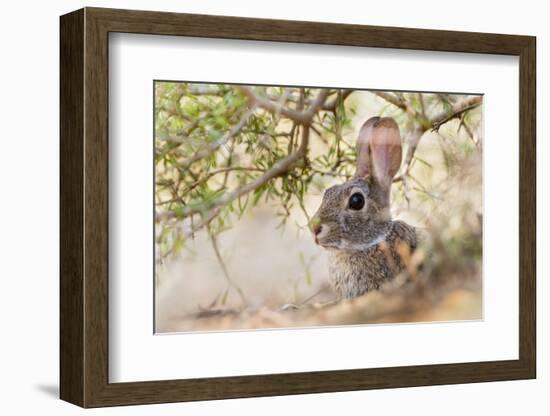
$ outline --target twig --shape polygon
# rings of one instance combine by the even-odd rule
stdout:
[[[229,287],[231,287],[236,290],[240,297],[244,308],[248,303],[243,291],[235,281],[231,278],[229,274],[218,247],[217,240],[216,236],[209,231],[210,238],[212,246],[225,278]]]
[[[372,93],[376,95],[397,107],[404,111],[410,117],[418,122],[425,131],[432,126],[432,125],[428,119],[420,114],[405,100],[393,94],[381,91],[372,91]]]
[[[444,111],[438,114],[432,118],[431,122],[433,131],[437,131],[442,125],[451,120],[459,116],[465,112],[474,108],[478,106],[482,103],[482,96],[472,96],[460,101],[455,103],[451,106],[450,110]]]
[[[273,130],[275,130],[275,128],[279,122],[281,114],[282,109],[286,103],[287,99],[288,99],[289,93],[288,89],[285,88],[283,93],[279,98],[277,102],[277,109],[275,113],[274,112],[273,123]],[[265,133],[261,136],[260,143],[265,143],[267,148],[268,147],[267,142],[268,144],[268,136],[270,139],[274,135]]]
[[[349,176],[347,175],[333,170],[329,171],[326,171],[312,167],[310,167],[311,172],[322,175],[323,176],[329,176],[341,178],[346,178]]]
[[[226,173],[234,171],[239,171],[260,172],[264,172],[265,170],[260,168],[235,166],[231,167],[221,168],[210,172],[205,176],[199,179],[192,183],[183,191],[183,195],[185,195],[194,189],[201,184],[207,181],[213,177],[221,173]],[[162,202],[165,203],[167,202]]]
[[[321,288],[308,297],[304,300],[299,303],[298,306],[302,306],[323,292],[325,289],[326,288],[322,287]]]
[[[405,159],[404,164],[404,171],[405,175],[408,174],[413,158],[419,143],[425,131],[422,127],[418,127],[413,131],[409,140],[409,145]]]
[[[321,110],[326,111],[334,111],[340,102],[340,97],[336,97],[328,101],[321,107]],[[289,95],[287,101],[298,104],[302,103],[308,105],[312,104],[312,100],[306,98],[301,101],[301,96],[295,97],[297,96]],[[340,90],[336,90],[336,93],[341,94],[341,100],[343,101],[355,90],[347,89]],[[279,101],[280,96],[272,94],[267,94],[266,98],[273,101]],[[331,92],[329,95],[333,94],[335,92]]]
[[[157,140],[168,142],[167,143],[178,145],[188,142],[190,136],[193,132],[200,124],[203,121],[208,117],[202,116],[192,120],[183,133],[175,136],[169,136],[165,138]],[[172,149],[168,149],[165,153],[166,153]]]
[[[323,89],[312,103],[308,110],[303,111],[299,111],[286,107],[280,107],[280,113],[284,116],[293,120],[297,123],[303,125],[309,125],[313,116],[323,105],[326,98],[329,94],[328,90]],[[250,86],[235,86],[240,91],[248,98],[252,106],[256,105],[261,108],[270,112],[274,113],[279,110],[278,105],[269,99],[258,96]]]
[[[187,88],[187,92],[190,94],[195,96],[204,95],[218,96],[223,95],[224,91],[221,89],[211,85],[188,85]]]
[[[345,89],[339,91],[336,97],[335,97],[330,101],[326,102],[322,108],[324,110],[334,112],[338,106],[339,105],[344,102],[349,95],[353,92],[353,90]]]
[[[465,121],[464,112],[460,117],[460,122],[457,131],[459,131],[463,126],[468,136],[474,144],[474,145],[478,147],[479,145],[479,141]]]
[[[453,103],[450,109],[443,111],[431,118],[425,117],[417,113],[415,109],[406,101],[393,94],[380,91],[372,91],[372,93],[382,98],[405,112],[412,120],[417,122],[418,126],[413,133],[409,141],[409,146],[405,159],[402,176],[393,181],[398,181],[403,179],[403,177],[407,175],[416,150],[421,138],[425,132],[429,129],[436,131],[444,124],[452,119],[461,115],[465,112],[474,108],[480,105],[482,101],[482,96],[471,96],[461,101]]]
[[[219,139],[207,145],[203,148],[197,151],[193,156],[188,159],[183,161],[179,164],[179,168],[184,170],[189,168],[195,162],[204,158],[208,156],[214,152],[223,145],[234,136],[238,134],[241,129],[248,121],[251,116],[254,113],[255,107],[253,106],[247,110],[238,123],[231,128],[228,132]]]
[[[199,223],[195,225],[194,222],[190,230],[183,233],[184,238],[188,238],[194,235],[197,231],[205,226],[209,225],[212,220],[220,213],[223,207],[224,206],[218,206],[213,209],[204,217],[203,217]]]
[[[426,117],[426,111],[425,106],[424,97],[422,93],[419,93],[417,94],[421,109],[421,113],[423,117]]]

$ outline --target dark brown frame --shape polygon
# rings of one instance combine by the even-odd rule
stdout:
[[[274,20],[91,8],[85,8],[60,17],[60,56],[61,74],[60,109],[61,113],[60,232],[60,398],[83,407],[90,407],[341,391],[536,378],[536,274],[536,150],[535,146],[536,110],[536,37],[523,36]],[[304,43],[512,55],[519,56],[520,74],[519,130],[520,179],[519,350],[519,360],[514,360],[281,374],[126,383],[109,383],[108,376],[108,40],[109,32],[118,32]]]

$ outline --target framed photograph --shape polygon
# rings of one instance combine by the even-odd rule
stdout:
[[[91,407],[524,379],[536,377],[535,288],[536,201],[535,180],[535,37],[90,8],[61,16],[61,148],[60,397],[74,404]]]

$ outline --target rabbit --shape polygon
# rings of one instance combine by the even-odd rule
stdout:
[[[327,189],[324,193],[321,205],[312,218],[310,226],[315,242],[328,251],[329,277],[334,290],[340,298],[348,299],[360,296],[370,291],[378,289],[383,283],[390,281],[400,273],[406,270],[406,259],[417,248],[417,231],[414,227],[402,221],[392,220],[390,212],[390,192],[393,179],[401,165],[402,151],[399,127],[392,117],[372,117],[361,127],[358,137],[356,174],[350,181]]]

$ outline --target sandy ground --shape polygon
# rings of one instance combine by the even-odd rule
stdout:
[[[284,230],[274,230],[277,224],[270,207],[258,207],[253,214],[234,223],[234,227],[219,236],[218,245],[231,279],[240,287],[246,298],[246,307],[255,309],[263,307],[275,309],[289,303],[300,304],[327,286],[328,282],[328,269],[324,251],[314,243],[308,231],[297,226],[294,221],[301,225],[305,224],[305,218],[297,213]],[[228,284],[211,243],[205,233],[198,233],[195,238],[177,257],[168,259],[164,264],[157,267],[156,295],[156,306],[157,330],[163,332],[170,322],[209,307],[215,299],[225,291]],[[235,288],[230,288],[226,301],[222,306],[226,309],[240,309],[244,306],[241,298]],[[331,300],[335,296],[327,288],[311,299],[318,302]]]

